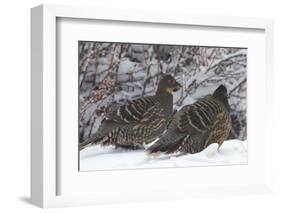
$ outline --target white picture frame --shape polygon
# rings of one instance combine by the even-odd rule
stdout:
[[[270,192],[272,175],[270,157],[272,147],[268,145],[273,136],[269,133],[274,130],[272,119],[273,100],[270,91],[273,87],[273,20],[265,19],[234,17],[224,17],[181,14],[141,11],[125,11],[119,10],[83,7],[42,5],[31,9],[31,33],[32,79],[31,128],[32,132],[31,137],[31,200],[33,204],[44,208],[51,207],[86,205],[105,203],[128,202],[136,202],[153,200],[181,199],[190,197],[207,196],[237,195]],[[169,27],[178,26],[197,26],[211,28],[225,28],[229,30],[250,29],[261,31],[264,36],[265,47],[264,58],[264,67],[261,72],[267,77],[252,80],[252,85],[249,89],[249,95],[254,94],[254,81],[265,83],[258,89],[263,95],[264,105],[261,106],[262,122],[266,124],[265,130],[261,133],[264,139],[259,144],[259,150],[263,163],[260,167],[255,166],[255,174],[262,174],[262,177],[250,183],[247,179],[233,183],[225,182],[207,185],[201,185],[199,181],[191,185],[184,185],[185,178],[177,180],[181,186],[163,182],[150,186],[151,191],[147,193],[145,184],[133,190],[128,181],[128,186],[124,185],[120,188],[107,192],[97,188],[96,194],[60,194],[58,188],[61,183],[59,175],[63,170],[58,164],[59,155],[57,141],[58,135],[57,128],[57,90],[59,82],[57,78],[57,60],[56,56],[57,46],[57,18],[108,21],[116,20],[120,24],[128,22],[141,23],[152,23],[156,25]],[[122,178],[122,173],[129,177],[144,176],[164,177],[169,170],[163,169],[147,171],[143,170],[126,172],[120,171],[95,172],[91,177],[96,177],[100,181],[99,185],[106,184],[105,180],[109,177]],[[168,174],[168,177],[172,180],[179,176],[185,177],[188,169],[176,169],[175,174]],[[216,170],[227,173],[227,168],[215,168],[200,168],[200,174],[204,174],[203,170],[211,172]],[[254,116],[249,116],[249,127],[254,126]],[[257,99],[250,99],[252,106]],[[256,164],[250,160],[249,166]],[[253,128],[251,132],[261,130]],[[89,182],[89,177],[82,180]],[[237,168],[237,172],[244,171]],[[77,190],[74,186],[73,181],[73,190]],[[195,177],[196,171],[192,171]]]

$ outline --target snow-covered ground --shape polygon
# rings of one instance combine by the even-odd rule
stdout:
[[[172,167],[199,166],[227,165],[240,164],[247,164],[247,141],[233,140],[225,141],[218,151],[217,150],[218,144],[212,144],[200,153],[194,154],[189,154],[176,157],[177,156],[162,156],[155,158],[147,156],[144,150],[137,150],[137,151],[117,149],[113,147],[102,147],[98,145],[89,147],[80,152],[80,171],[108,170],[125,169],[155,168]]]

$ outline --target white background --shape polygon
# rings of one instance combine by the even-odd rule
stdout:
[[[0,85],[1,97],[0,111],[1,125],[1,152],[0,156],[1,160],[0,193],[0,208],[1,212],[10,212],[14,211],[29,212],[36,212],[41,210],[29,204],[29,197],[30,159],[29,155],[30,143],[30,94],[30,13],[29,8],[42,3],[70,4],[75,5],[75,1],[69,0],[46,1],[44,2],[33,0],[21,1],[23,0],[10,0],[5,2],[1,2],[1,40],[1,79]],[[140,1],[104,0],[100,2],[93,0],[86,1],[80,0],[79,5],[97,6],[130,9],[171,11],[176,12],[184,12],[194,14],[209,14],[243,16],[266,17],[275,18],[275,90],[273,94],[276,98],[275,103],[275,109],[281,109],[280,98],[281,100],[280,87],[277,83],[281,81],[281,65],[280,61],[281,53],[281,15],[278,0],[274,1],[269,0],[255,1],[238,0],[234,1],[217,0],[207,1],[196,0],[190,1],[185,0],[181,1],[160,1],[142,0]],[[190,200],[152,203],[112,205],[106,206],[86,207],[67,209],[68,212],[74,212],[78,211],[89,212],[145,212],[157,211],[168,212],[174,211],[203,212],[244,212],[248,211],[273,212],[280,212],[281,188],[280,179],[281,181],[281,157],[280,153],[281,145],[279,138],[272,142],[275,152],[275,186],[273,195],[248,196],[240,197],[212,198],[195,198]],[[275,112],[276,132],[280,127],[280,111],[276,110]],[[63,209],[48,210],[46,211],[58,212],[63,211]]]

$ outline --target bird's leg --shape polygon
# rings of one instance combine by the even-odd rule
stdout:
[[[220,146],[221,148],[222,143],[218,143],[217,153],[218,152],[220,151]]]

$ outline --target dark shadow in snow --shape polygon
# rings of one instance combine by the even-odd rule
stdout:
[[[19,200],[23,202],[23,203],[30,204],[31,204],[31,198],[26,196],[21,196],[23,197],[19,197]]]

